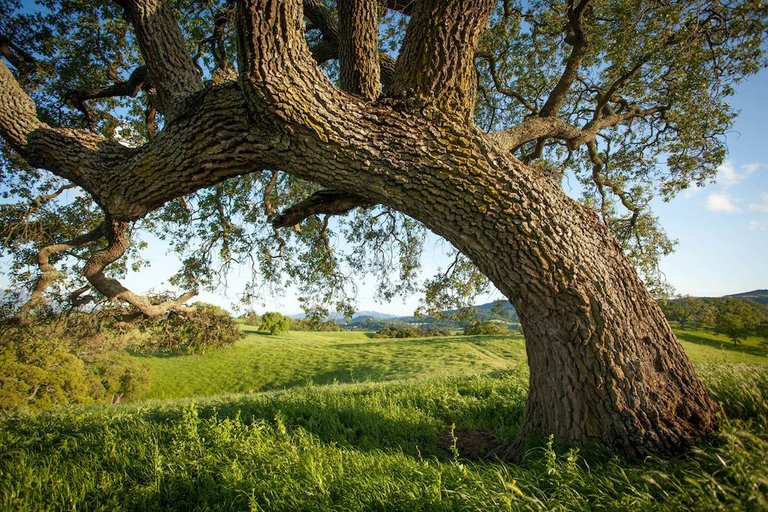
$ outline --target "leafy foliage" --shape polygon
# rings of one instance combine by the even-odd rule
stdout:
[[[451,336],[452,332],[446,329],[418,327],[407,325],[390,325],[379,330],[373,334],[373,338],[412,338],[435,337],[440,337]]]
[[[657,271],[659,258],[675,248],[648,206],[654,197],[671,198],[682,189],[710,182],[725,155],[724,137],[736,114],[727,102],[739,82],[765,65],[766,5],[760,0],[679,0],[641,4],[627,0],[593,0],[584,11],[578,27],[574,27],[568,2],[541,0],[528,2],[500,0],[475,60],[480,84],[474,121],[489,133],[508,130],[530,119],[550,115],[591,136],[589,144],[549,135],[512,147],[513,154],[558,181],[566,176],[586,204],[599,212],[656,293],[665,292],[663,278]],[[487,280],[465,259],[423,282],[418,271],[427,229],[412,219],[380,206],[359,207],[340,219],[314,214],[290,230],[277,230],[270,223],[280,211],[310,196],[319,188],[274,169],[238,177],[171,202],[134,225],[130,255],[108,269],[117,278],[128,268],[140,269],[148,232],[169,245],[183,264],[172,280],[177,287],[214,290],[226,284],[229,270],[244,265],[252,271],[242,298],[246,303],[296,284],[308,312],[318,308],[351,311],[361,278],[373,277],[381,300],[423,289],[427,311],[466,306],[489,286]],[[39,2],[37,7],[7,0],[0,3],[0,33],[23,58],[10,63],[23,86],[35,100],[42,118],[53,126],[86,128],[123,144],[136,147],[148,141],[164,121],[155,111],[155,92],[148,82],[124,95],[97,95],[85,101],[83,94],[128,81],[143,62],[136,40],[118,5],[83,0]],[[36,276],[35,255],[43,246],[70,239],[98,225],[102,212],[81,190],[43,170],[31,168],[4,143],[0,143],[0,256],[15,291],[29,290]],[[212,82],[236,68],[230,2],[216,1],[203,6],[180,1],[172,6],[202,76]],[[67,291],[82,285],[74,276],[95,248],[75,248],[51,259],[61,274],[50,293],[66,306]],[[401,12],[381,9],[380,47],[396,57],[409,18]],[[584,52],[566,89],[559,88],[575,47],[583,44]],[[307,38],[311,45],[321,41],[318,27],[308,27]],[[322,67],[335,80],[338,66],[331,60]]]
[[[196,310],[191,313],[172,311],[164,318],[152,318],[143,320],[140,328],[144,334],[143,341],[135,348],[141,352],[186,354],[195,353],[201,353],[214,348],[219,348],[232,344],[243,336],[242,332],[235,321],[227,311],[214,305],[199,302],[195,304]]]
[[[0,341],[0,409],[25,408],[39,409],[62,404],[101,402],[116,403],[123,399],[133,399],[143,395],[149,389],[149,371],[146,366],[131,358],[123,351],[104,344],[88,344],[81,338],[73,338],[66,328],[55,322],[51,322],[28,326],[4,325]],[[99,340],[93,336],[91,340]]]
[[[507,334],[509,333],[509,329],[506,323],[497,321],[490,320],[488,321],[472,321],[465,327],[464,332],[465,335],[494,335]]]
[[[280,334],[289,330],[291,326],[291,319],[277,312],[267,312],[262,315],[259,330],[267,332],[272,335]]]

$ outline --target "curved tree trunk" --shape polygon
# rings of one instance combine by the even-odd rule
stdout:
[[[211,86],[187,98],[154,142],[133,151],[87,133],[52,129],[35,118],[33,105],[0,62],[0,133],[29,161],[72,180],[90,192],[117,225],[142,216],[170,199],[256,169],[280,169],[368,202],[386,204],[417,219],[465,253],[515,305],[525,329],[530,371],[530,391],[518,447],[530,436],[553,434],[558,441],[583,446],[598,443],[630,456],[679,452],[714,431],[716,410],[662,314],[604,224],[592,212],[566,196],[549,178],[511,157],[501,146],[471,124],[472,52],[494,5],[494,1],[450,2],[450,8],[440,9],[440,2],[426,0],[414,8],[412,24],[425,23],[416,35],[407,36],[394,72],[396,97],[371,102],[338,90],[317,67],[304,40],[301,3],[297,0],[241,0],[238,4],[238,84]],[[102,265],[121,249],[119,236],[88,268],[92,282],[100,283]],[[423,53],[440,69],[423,73]],[[148,58],[149,69],[164,65]]]

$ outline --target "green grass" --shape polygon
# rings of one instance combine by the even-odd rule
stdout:
[[[477,460],[474,455],[511,442],[521,421],[528,383],[522,340],[508,337],[464,337],[417,340],[375,340],[358,333],[293,333],[275,338],[251,334],[233,347],[200,356],[141,358],[153,366],[154,396],[185,397],[120,405],[62,408],[34,414],[19,412],[0,418],[0,510],[641,510],[767,510],[768,498],[768,357],[739,348],[711,346],[719,341],[706,333],[680,332],[683,341],[712,396],[724,405],[723,427],[717,437],[686,456],[671,461],[652,457],[632,464],[607,454],[581,455],[545,443],[529,452],[522,464],[512,466],[493,459]],[[261,393],[231,393],[272,388]]]
[[[464,375],[525,367],[525,350],[522,338],[515,336],[466,336],[413,339],[373,339],[360,332],[292,332],[274,336],[258,334],[253,327],[244,326],[246,337],[232,346],[200,355],[178,356],[134,356],[150,366],[152,385],[147,397],[163,399],[238,393],[248,393],[314,384],[321,385],[336,383],[374,382]],[[724,337],[698,331],[677,331],[682,343],[695,363],[729,363],[768,364],[767,350],[756,346],[756,339],[735,347]]]
[[[229,347],[200,355],[136,357],[149,364],[152,385],[147,398],[174,398],[217,395],[224,393],[245,393],[287,388],[310,384],[322,385],[336,383],[373,382],[477,373],[514,368],[525,364],[525,348],[521,337],[479,336],[411,339],[373,339],[360,332],[292,332],[274,336],[259,334],[245,326],[246,338]]]

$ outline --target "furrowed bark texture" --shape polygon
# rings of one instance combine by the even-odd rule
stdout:
[[[341,85],[343,89],[371,100],[377,98],[381,92],[378,41],[378,5],[376,0],[340,0],[338,4],[340,28],[339,52]]]
[[[464,0],[460,1],[422,0],[414,4],[403,45],[396,64],[393,82],[388,92],[393,96],[405,98],[414,97],[418,100],[455,113],[470,122],[473,113],[476,91],[476,81],[473,58],[479,37],[488,21],[495,2],[491,0]]]
[[[85,268],[90,282],[116,296],[124,292],[117,288],[111,293],[100,271],[124,250],[121,234],[128,219],[138,218],[172,198],[215,184],[229,176],[264,169],[280,169],[360,200],[387,205],[417,219],[465,253],[515,305],[524,326],[530,367],[530,391],[519,439],[554,434],[558,441],[583,446],[598,442],[629,456],[680,452],[715,429],[715,408],[662,314],[604,224],[591,212],[566,196],[548,177],[512,158],[503,147],[471,124],[472,51],[494,3],[490,1],[446,2],[427,0],[415,3],[407,36],[394,73],[395,97],[371,102],[336,89],[317,67],[304,39],[302,6],[299,0],[240,0],[237,13],[239,82],[194,92],[155,141],[137,150],[119,149],[97,139],[80,145],[85,164],[68,168],[102,204],[114,222],[109,247]],[[32,139],[50,136],[51,129],[26,123],[18,130],[3,112],[5,104],[16,102],[15,94],[0,93],[0,128],[32,159]],[[411,92],[425,101],[408,101]]]

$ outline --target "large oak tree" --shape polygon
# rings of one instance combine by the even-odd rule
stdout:
[[[233,252],[252,254],[254,266],[272,273],[289,237],[301,235],[309,248],[289,271],[312,282],[333,275],[327,216],[355,211],[345,233],[355,242],[371,242],[376,256],[385,238],[398,241],[406,283],[414,265],[408,249],[421,238],[412,218],[449,241],[514,304],[525,330],[531,385],[517,449],[531,436],[554,434],[558,441],[580,445],[601,444],[630,456],[679,452],[714,431],[716,409],[630,259],[653,263],[654,248],[669,249],[646,207],[653,192],[669,197],[686,186],[708,180],[724,157],[723,135],[733,116],[725,100],[736,80],[761,66],[766,13],[762,2],[581,0],[517,3],[496,1],[248,0],[222,4],[152,0],[118,0],[114,2],[47,2],[45,12],[7,16],[0,26],[0,132],[4,140],[3,194],[17,201],[3,206],[4,248],[22,262],[33,256],[39,269],[30,298],[19,313],[23,320],[59,274],[53,263],[67,253],[81,259],[75,266],[89,283],[73,292],[77,302],[89,287],[108,299],[123,301],[149,317],[182,308],[192,292],[161,302],[130,292],[110,272],[131,249],[132,228],[143,220],[168,233],[198,225],[198,233],[170,237],[183,247],[190,239],[202,239],[208,254],[215,246],[225,262]],[[176,282],[195,286],[211,277],[211,258],[190,256]],[[564,173],[581,181],[587,197],[582,203],[569,198],[559,186]],[[57,203],[57,197],[75,185],[88,194]],[[245,231],[257,222],[267,237]]]

